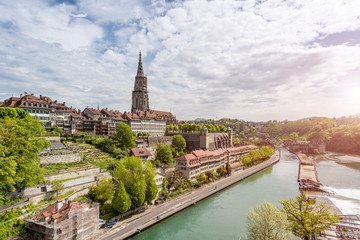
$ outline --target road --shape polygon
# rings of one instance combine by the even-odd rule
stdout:
[[[101,239],[105,240],[120,239],[124,239],[135,234],[138,228],[142,230],[176,213],[217,192],[222,190],[243,179],[270,166],[279,161],[279,151],[275,151],[277,152],[268,160],[239,172],[236,173],[229,177],[224,178],[195,190],[186,193],[175,198],[171,199],[160,205],[154,206],[142,213],[134,216],[131,218],[120,222],[110,231],[101,236]]]

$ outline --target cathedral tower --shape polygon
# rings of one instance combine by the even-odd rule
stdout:
[[[137,74],[135,78],[134,89],[132,92],[132,107],[131,112],[134,113],[137,111],[149,111],[149,100],[147,88],[147,78],[144,74],[142,64],[141,56],[141,52],[139,52],[139,60]]]

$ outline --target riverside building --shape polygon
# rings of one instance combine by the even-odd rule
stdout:
[[[229,165],[229,169],[232,173],[243,169],[243,164],[239,160],[239,156],[247,153],[251,150],[259,149],[254,145],[246,145],[244,146],[227,148],[223,149],[217,149],[212,151],[208,150],[195,150],[188,154],[186,154],[175,159],[174,166],[182,173],[184,177],[192,181],[196,181],[196,175],[210,171],[216,172],[217,168],[222,167],[226,168],[227,163]]]

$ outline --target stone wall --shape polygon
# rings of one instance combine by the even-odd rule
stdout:
[[[209,150],[215,150],[221,148],[227,148],[232,146],[232,141],[229,133],[225,132],[227,133],[209,133]]]
[[[65,192],[67,192],[75,189],[71,189],[74,187],[80,185],[87,186],[87,184],[96,182],[103,178],[111,177],[110,173],[108,172],[103,172],[105,173],[100,173],[96,175],[79,178],[64,182],[63,183],[63,184],[65,188]],[[45,182],[47,183],[39,184],[35,187],[29,187],[24,189],[21,194],[23,198],[32,197],[33,195],[37,195],[47,193],[52,191],[52,187],[51,182]],[[95,184],[90,184],[93,185]]]
[[[206,139],[207,143],[208,144],[203,144],[207,146],[209,150],[215,150],[219,148],[224,148],[231,147],[232,145],[231,140],[230,133],[226,132],[218,133],[211,133],[213,132],[209,133]],[[201,149],[200,139],[201,133],[197,131],[193,132],[191,132],[167,133],[172,136],[178,134],[182,135],[186,141],[187,149],[187,150],[191,151]]]
[[[155,137],[151,136],[148,138],[149,146],[152,147],[154,149],[156,148],[158,143],[162,143],[166,145],[171,145],[172,143],[172,136],[167,136]]]
[[[83,160],[83,157],[81,153],[70,153],[68,154],[50,155],[45,156],[41,156],[41,164],[47,164],[62,163],[79,162]]]
[[[49,191],[51,191],[51,183],[49,182],[45,182],[47,183],[38,184],[37,186],[33,187],[28,187],[23,190],[22,189],[22,193],[23,197],[28,197],[32,195],[35,195],[48,192]]]
[[[39,184],[35,187],[30,187],[23,189],[25,190],[9,193],[7,193],[6,196],[13,197],[21,197],[27,200],[28,198],[31,203],[36,204],[42,200],[46,199],[50,199],[50,198],[55,196],[55,194],[52,190],[52,186],[50,182],[45,182],[47,183]],[[97,184],[102,178],[107,178],[112,176],[109,172],[103,172],[105,173],[100,173],[96,175],[75,179],[63,183],[65,189],[59,194],[62,194],[71,191],[77,192],[76,198],[82,193],[86,194],[88,192],[88,188],[92,186]],[[7,207],[11,208],[12,206]]]
[[[44,138],[51,142],[60,142],[61,139],[60,136],[47,136]]]
[[[174,133],[170,132],[169,135],[173,136],[178,134],[183,136],[186,142],[186,146],[187,150],[191,151],[194,150],[200,149],[200,132],[180,132]]]
[[[83,176],[90,176],[95,175],[100,173],[100,168],[96,167],[96,168],[87,169],[76,171],[64,173],[59,174],[46,177],[44,178],[47,180],[51,181],[62,180],[76,177]]]

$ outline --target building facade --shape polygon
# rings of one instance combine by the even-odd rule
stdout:
[[[48,129],[55,125],[65,133],[71,133],[71,113],[76,111],[71,107],[66,106],[65,102],[59,103],[55,100],[54,102],[48,97],[40,95],[39,99],[33,94],[28,94],[26,91],[24,94],[20,94],[20,97],[13,97],[6,99],[2,105],[2,107],[18,107],[22,109],[27,112],[36,119],[43,123],[45,128]]]
[[[44,123],[45,127],[51,127],[51,116],[50,114],[51,110],[51,105],[42,99],[35,97],[34,94],[28,94],[26,91],[24,94],[20,94],[20,97],[11,97],[5,100],[3,106],[4,107],[18,107],[22,109],[27,112],[36,119],[37,119],[41,122]]]
[[[182,173],[184,177],[192,181],[196,181],[196,175],[210,171],[215,171],[220,167],[226,167],[226,164],[229,164],[230,169],[231,173],[237,170],[241,170],[243,165],[239,160],[239,155],[245,154],[251,150],[259,149],[254,145],[245,145],[247,146],[234,147],[223,149],[219,149],[211,151],[209,150],[195,150],[188,154],[182,156],[175,159],[174,166]]]
[[[72,202],[64,200],[59,200],[41,211],[41,213],[34,218],[26,220],[26,226],[30,239],[39,240],[53,240],[78,239],[76,240],[94,239],[98,233],[99,227],[98,221],[99,217],[99,207],[97,203],[89,204],[85,203],[81,204],[77,202]]]

